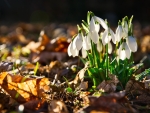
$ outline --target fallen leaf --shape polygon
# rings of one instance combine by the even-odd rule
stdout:
[[[0,72],[8,71],[12,70],[13,66],[13,62],[6,62],[2,61],[1,63],[0,61]]]
[[[31,100],[43,97],[45,92],[49,90],[49,86],[47,86],[51,83],[50,82],[47,78],[30,78],[24,77],[20,75],[12,75],[6,72],[4,72],[0,74],[0,84],[3,89],[15,100],[20,103],[24,103]]]
[[[109,74],[110,80],[106,80],[108,81],[104,80],[97,86],[98,91],[99,90],[104,90],[104,92],[115,92],[117,87],[117,83],[119,82],[118,77],[117,79],[116,75]]]
[[[76,76],[74,80],[69,83],[72,84],[72,83],[76,85],[81,83],[84,79],[85,73],[88,68],[89,64],[89,62],[87,62],[84,67],[84,68],[79,71]]]
[[[67,58],[67,54],[63,52],[52,52],[42,51],[44,52],[36,53],[32,52],[29,57],[29,59],[30,61],[35,63],[38,62],[42,64],[47,64],[51,61],[58,60],[58,61],[62,61],[66,59]]]
[[[50,113],[69,113],[67,108],[65,104],[63,102],[55,100],[52,100],[50,103],[49,108],[48,106],[49,112]]]
[[[125,106],[125,103],[127,103],[127,99],[125,97],[125,92],[120,92],[118,93],[113,93],[103,96],[98,97],[98,98],[93,96],[89,97],[90,105],[84,109],[83,108],[83,112],[92,113],[96,112],[100,112],[104,113],[102,112],[117,113],[131,113],[129,112],[135,113],[135,110],[129,107],[130,106]]]
[[[27,102],[23,104],[25,109],[36,110],[38,110],[43,107],[46,102],[44,99],[39,99],[35,100],[32,100]]]

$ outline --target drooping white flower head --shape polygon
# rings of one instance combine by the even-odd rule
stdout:
[[[108,53],[111,54],[112,53],[112,49],[113,49],[112,45],[109,41],[108,46]]]
[[[79,51],[82,47],[82,42],[83,44],[82,39],[82,34],[80,33],[74,38],[73,43],[73,49],[77,49]]]
[[[128,25],[126,21],[124,21],[123,32],[123,37],[127,37],[128,35]]]
[[[106,23],[103,19],[96,16],[93,16],[94,20],[98,22],[104,29],[108,29],[108,27]]]
[[[124,33],[123,29],[124,28],[120,25],[119,24],[116,30],[116,41],[119,42],[120,42],[121,38],[122,38]]]
[[[136,39],[132,36],[128,36],[127,40],[126,38],[127,45],[128,43],[129,48],[132,52],[136,52],[137,50],[137,44]]]
[[[100,52],[101,52],[103,47],[101,41],[98,41],[97,46],[97,51]]]
[[[109,34],[109,31],[110,30],[106,29],[103,34],[102,37],[102,41],[103,45],[106,45],[109,41],[110,43],[111,37]]]
[[[102,37],[102,41],[103,45],[105,45],[109,43],[112,38],[113,43],[117,42],[115,41],[116,39],[115,40],[115,35],[113,31],[109,28],[105,30]]]
[[[74,56],[72,57],[78,56],[79,52],[76,48],[74,50],[73,46],[73,42],[71,42],[68,47],[68,50],[67,51],[69,56]]]
[[[88,50],[91,49],[91,43],[89,37],[90,36],[83,36],[83,44],[82,42],[83,48],[84,50]]]
[[[112,41],[115,45],[116,43],[116,38],[114,33],[109,27],[111,37],[112,39]]]
[[[85,58],[87,57],[87,51],[83,48],[81,49],[82,57]]]
[[[119,59],[124,60],[127,58],[129,59],[131,55],[131,52],[126,42],[123,42],[120,46],[118,53],[119,55]]]
[[[89,30],[89,34],[88,35],[95,44],[98,43],[99,36],[98,33],[100,28],[99,25],[96,25],[94,20],[92,16],[90,23]]]

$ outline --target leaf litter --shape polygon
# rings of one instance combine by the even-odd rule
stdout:
[[[67,53],[67,48],[70,42],[71,37],[76,34],[77,30],[74,25],[68,25],[60,26],[54,29],[52,26],[46,27],[41,31],[42,27],[37,25],[28,24],[22,23],[17,26],[13,31],[7,30],[7,34],[2,34],[0,37],[0,59],[1,57],[0,68],[0,112],[5,113],[9,112],[40,113],[77,113],[75,112],[81,113],[85,112],[86,113],[148,113],[150,110],[149,78],[142,75],[140,75],[141,82],[131,79],[127,84],[125,90],[118,92],[117,84],[119,84],[119,82],[115,75],[109,75],[111,80],[102,81],[93,92],[90,88],[91,84],[87,75],[86,71],[89,64],[85,65],[85,68],[78,58],[74,58],[68,57]],[[149,36],[145,36],[145,37],[141,43],[141,51],[137,52],[140,56],[137,60],[142,58],[141,53],[147,54],[149,48],[146,40],[149,40]],[[39,65],[36,65],[38,61]],[[144,69],[147,67],[143,67],[143,71]],[[149,57],[146,60],[148,61]]]

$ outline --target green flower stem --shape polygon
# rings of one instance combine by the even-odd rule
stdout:
[[[109,63],[108,50],[108,44],[106,44],[106,78],[108,78],[109,70]]]
[[[123,69],[124,67],[123,71],[123,75],[122,79],[125,79],[120,81],[125,81],[123,82],[122,83],[122,85],[125,89],[125,86],[127,82],[125,82],[129,80],[126,80],[129,78],[126,76],[130,76],[128,75],[126,75],[127,63],[127,59],[124,60],[124,64]]]
[[[92,41],[91,43],[92,49],[92,53],[94,60],[95,67],[94,65],[94,67],[98,68],[98,65],[96,53],[95,50],[96,52],[95,47],[95,45]]]
[[[100,59],[100,55],[97,50],[96,45],[95,43],[94,46],[94,52],[96,64],[97,68],[100,68],[101,66]]]
[[[88,74],[90,78],[91,78],[93,82],[93,86],[97,86],[97,82],[96,77],[95,78],[93,71],[92,73],[92,68],[90,68],[86,71],[88,71]]]

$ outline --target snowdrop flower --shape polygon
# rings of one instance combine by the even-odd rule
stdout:
[[[119,59],[124,60],[127,58],[129,59],[131,55],[131,52],[126,42],[123,42],[120,46],[118,53],[119,55]]]
[[[97,51],[100,52],[102,51],[102,45],[101,41],[98,41],[97,46]]]
[[[132,52],[136,52],[137,50],[137,44],[136,39],[132,36],[128,36],[128,38],[126,40],[127,44],[129,47],[129,48]]]
[[[101,25],[104,29],[108,29],[108,27],[104,20],[96,16],[93,16],[94,20],[97,21],[100,25],[101,23]]]
[[[83,36],[83,44],[82,42],[83,48],[84,50],[88,50],[91,49],[91,45],[90,38],[89,36]]]
[[[109,41],[108,46],[108,53],[111,54],[112,52],[112,45]]]
[[[123,32],[123,37],[127,37],[128,35],[128,25],[126,21],[124,21]]]
[[[100,28],[98,24],[95,24],[95,22],[92,16],[90,23],[89,30],[89,34],[88,35],[95,44],[98,43],[99,36],[98,33]]]
[[[81,54],[82,52],[82,57],[85,58],[87,57],[87,51],[83,48],[82,47]]]
[[[120,42],[120,41],[124,34],[123,27],[120,25],[119,24],[116,30],[116,41],[119,42]]]
[[[74,56],[72,57],[78,56],[79,52],[76,48],[73,48],[73,42],[71,42],[68,47],[68,50],[67,51],[69,56]]]
[[[73,43],[73,49],[77,49],[79,51],[82,47],[82,42],[83,44],[82,39],[82,34],[80,33],[74,38]]]
[[[113,43],[117,42],[115,41],[116,39],[115,40],[115,35],[113,31],[109,28],[105,30],[102,37],[102,41],[103,45],[105,45],[109,43],[112,38]]]

